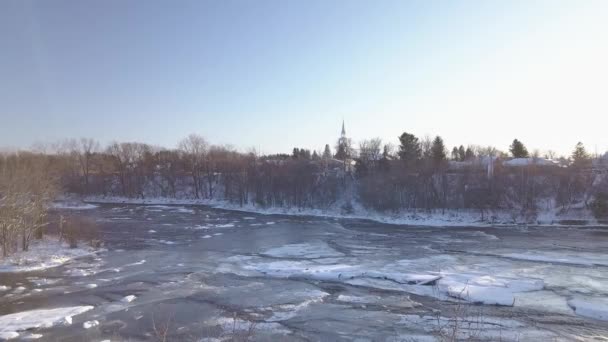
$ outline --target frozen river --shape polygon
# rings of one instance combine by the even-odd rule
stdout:
[[[68,323],[58,319],[34,331],[19,332],[21,338],[29,336],[52,341],[150,340],[155,339],[203,341],[227,340],[292,341],[423,341],[460,339],[517,341],[608,340],[608,230],[600,228],[565,227],[437,228],[386,225],[365,221],[258,215],[198,207],[166,206],[102,205],[94,209],[77,211],[97,221],[106,250],[45,271],[0,274],[0,315],[44,309],[43,314],[71,317]],[[34,311],[32,315],[19,318],[36,320],[42,311]]]

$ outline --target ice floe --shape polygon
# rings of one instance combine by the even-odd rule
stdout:
[[[608,321],[608,298],[604,297],[599,298],[587,297],[576,297],[568,301],[568,304],[572,307],[576,314],[585,317]]]
[[[33,329],[42,328],[49,328],[58,325],[70,325],[72,322],[72,317],[88,311],[94,308],[93,306],[74,306],[70,307],[47,309],[39,309],[21,312],[0,316],[0,338],[6,339],[19,337],[22,332]]]
[[[321,257],[332,257],[339,256],[338,252],[323,244],[303,244],[299,245],[289,245],[265,251],[264,255],[285,258],[301,258],[297,260],[285,260],[267,259],[260,257],[242,257],[235,266],[227,269],[232,270],[236,267],[265,274],[272,277],[283,278],[295,277],[329,281],[341,281],[355,285],[403,291],[442,299],[463,300],[476,303],[510,306],[514,305],[516,294],[526,292],[543,290],[545,284],[541,279],[525,277],[519,278],[499,273],[492,265],[485,267],[465,267],[459,264],[456,258],[446,255],[440,255],[419,259],[403,259],[391,263],[381,262],[360,263],[359,261],[345,258],[314,259]],[[226,261],[237,261],[239,257],[231,257]]]

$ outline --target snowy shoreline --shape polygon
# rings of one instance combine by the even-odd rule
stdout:
[[[74,259],[95,254],[99,251],[82,243],[78,248],[69,248],[66,242],[60,243],[57,237],[53,236],[45,236],[43,240],[33,240],[28,251],[19,251],[5,258],[0,258],[0,274],[38,271],[60,266]]]
[[[218,209],[268,215],[305,216],[326,218],[368,220],[385,224],[436,227],[475,227],[540,226],[554,227],[574,225],[561,223],[565,221],[577,221],[577,226],[586,227],[608,227],[608,225],[599,223],[593,217],[558,217],[553,213],[542,213],[533,224],[513,220],[511,213],[507,210],[489,211],[485,214],[486,219],[482,221],[478,210],[447,210],[443,212],[435,212],[429,213],[422,210],[404,212],[392,215],[367,210],[357,205],[350,214],[341,213],[339,209],[306,209],[275,207],[264,208],[249,204],[241,206],[221,200],[164,198],[160,197],[142,199],[111,196],[90,196],[80,199],[84,204],[69,205],[61,204],[55,208],[74,209],[89,209],[92,204],[124,204],[147,205],[177,205],[204,206]],[[492,217],[491,221],[486,217]]]

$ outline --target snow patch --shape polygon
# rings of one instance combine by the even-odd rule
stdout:
[[[95,320],[91,320],[93,321],[87,321],[83,323],[83,328],[85,329],[89,329],[91,328],[99,325],[99,321]]]
[[[125,303],[129,303],[133,301],[137,298],[135,295],[130,295],[123,297],[121,300],[121,302]]]
[[[0,331],[0,339],[3,340],[7,340],[14,339],[18,337],[19,337],[19,333],[12,331],[6,332]]]
[[[602,266],[608,266],[608,259],[605,254],[598,254],[583,252],[577,252],[576,254],[560,251],[545,251],[541,252],[511,253],[499,255],[501,256],[519,260],[536,261],[551,263],[557,263],[574,265],[593,266],[599,265]]]
[[[22,286],[19,286],[13,290],[13,293],[16,294],[20,294],[24,292],[25,292],[26,288]]]
[[[56,209],[71,210],[86,210],[98,208],[98,206],[93,204],[87,203],[72,203],[60,202],[56,202],[52,204],[52,208]]]

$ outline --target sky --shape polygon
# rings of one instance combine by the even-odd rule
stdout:
[[[0,5],[0,147],[21,148],[65,138],[92,137],[104,144],[114,141],[136,141],[173,148],[187,134],[198,133],[214,144],[230,144],[239,149],[255,148],[264,153],[289,152],[295,146],[321,150],[326,143],[334,146],[344,119],[347,133],[355,141],[377,137],[394,144],[404,130],[420,137],[442,135],[447,146],[475,144],[506,149],[515,137],[532,149],[568,154],[579,140],[592,152],[608,151],[608,1],[564,0],[363,1],[359,0],[191,0],[71,0],[1,0]]]

